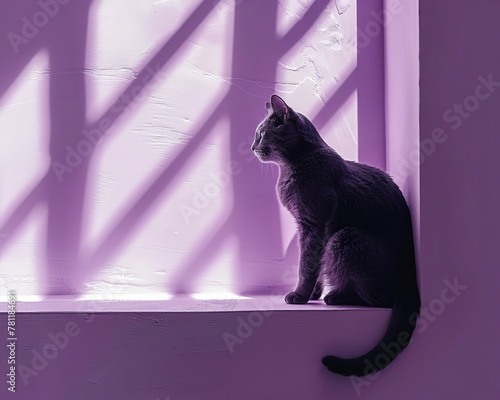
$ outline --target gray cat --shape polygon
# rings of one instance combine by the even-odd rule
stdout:
[[[325,303],[331,305],[349,305],[393,308],[390,323],[384,336],[376,347],[363,356],[347,359],[331,356],[324,357],[322,362],[331,371],[338,374],[362,376],[384,368],[408,345],[418,317],[421,305],[416,273],[411,216],[404,198],[398,187],[386,173],[374,167],[346,160],[325,143],[312,123],[303,115],[294,111],[277,94],[267,103],[268,115],[257,127],[254,141],[251,148],[260,161],[276,163],[281,169],[276,189],[280,200],[297,221],[300,247],[299,279],[296,289],[284,298],[288,304],[301,304],[321,298],[324,283],[333,287],[324,297]]]

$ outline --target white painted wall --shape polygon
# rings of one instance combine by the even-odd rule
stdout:
[[[36,38],[19,48],[19,54],[7,48],[2,63],[15,66],[22,54],[33,53],[15,80],[6,83],[8,89],[0,98],[0,227],[1,232],[0,285],[17,289],[20,297],[44,293],[49,290],[46,275],[53,260],[46,260],[47,208],[43,199],[55,193],[45,192],[19,225],[10,230],[9,221],[34,187],[47,174],[55,174],[52,162],[66,163],[64,159],[50,159],[48,141],[51,128],[49,82],[56,74],[84,75],[85,102],[84,117],[86,125],[98,124],[107,118],[103,112],[111,107],[110,115],[125,109],[97,146],[91,159],[84,155],[81,162],[90,161],[86,183],[80,248],[75,250],[80,258],[67,268],[93,269],[93,255],[103,244],[112,254],[98,270],[82,282],[67,282],[78,291],[115,295],[163,292],[190,254],[197,250],[229,213],[234,202],[231,182],[216,185],[216,195],[207,202],[196,196],[226,172],[231,158],[229,151],[230,119],[239,117],[231,114],[219,120],[180,169],[173,176],[170,188],[162,193],[120,246],[105,242],[151,184],[179,155],[230,89],[240,85],[250,98],[260,97],[263,108],[240,110],[254,116],[254,125],[244,127],[240,141],[245,142],[264,113],[264,103],[273,92],[279,93],[296,109],[313,118],[355,67],[355,5],[353,1],[324,1],[326,6],[312,26],[279,60],[276,66],[276,81],[249,81],[244,77],[232,76],[234,13],[241,2],[217,1],[209,14],[167,63],[155,65],[154,57],[200,5],[200,1],[124,1],[94,1],[90,8],[84,62],[80,64],[64,58],[60,66],[51,65],[51,39],[65,35],[65,24],[70,24],[72,2],[61,6],[59,11],[39,33],[45,42],[40,46]],[[357,159],[357,122],[356,95],[355,91],[323,128],[326,140],[348,159]],[[211,264],[196,281],[196,292],[231,292],[234,288],[234,265],[238,257],[238,238],[229,236]],[[280,38],[301,22],[311,2],[291,0],[278,2],[275,34]],[[290,216],[281,209],[283,248],[287,247],[295,228]],[[85,150],[83,128],[78,125],[79,139],[69,143],[72,150]],[[139,73],[148,63],[153,72],[147,85],[141,81]],[[247,167],[259,170],[260,174],[276,174],[276,169],[253,163]],[[11,31],[19,32],[22,27],[21,15],[13,13]],[[126,88],[136,88],[140,94],[132,101],[122,96]],[[76,179],[77,172],[58,171],[62,180]],[[25,14],[29,17],[40,10],[34,5]],[[198,207],[195,214],[186,214],[187,207]],[[265,57],[269,54],[248,54],[248,57]],[[270,284],[280,283],[271,278]]]

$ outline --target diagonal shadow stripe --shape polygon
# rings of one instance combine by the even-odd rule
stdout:
[[[123,106],[129,104],[135,100],[140,92],[135,93],[137,86],[137,82],[143,82],[147,79],[148,83],[144,87],[150,86],[152,80],[154,80],[159,70],[165,67],[168,63],[187,40],[201,24],[215,6],[221,0],[205,0],[198,7],[185,21],[182,25],[150,60],[137,76],[116,98],[109,108],[98,117],[95,121],[90,124],[89,130],[95,129],[99,129],[99,124],[102,120],[109,119],[112,125],[124,112],[126,108]],[[127,104],[122,103],[124,98],[127,98]]]
[[[65,32],[66,37],[72,36],[66,32],[65,25],[68,20],[72,20],[71,13],[75,12],[83,16],[87,13],[89,8],[93,6],[94,0],[77,2],[59,2],[63,4],[47,4],[41,8],[40,2],[30,1],[0,2],[0,35],[2,39],[0,46],[0,56],[2,71],[2,76],[0,80],[0,100],[24,72],[27,65],[37,56],[41,53],[49,50],[51,40],[57,35],[57,31]],[[45,6],[49,8],[50,17],[43,26],[34,25],[28,30],[29,25],[25,21],[30,20],[43,14],[47,15]],[[9,39],[8,34],[18,35],[25,40],[18,41]],[[27,20],[21,20],[27,16]]]
[[[0,228],[0,232],[6,236],[4,240],[0,244],[0,256],[8,244],[9,240],[29,215],[36,205],[40,203],[41,198],[46,199],[46,187],[47,177],[50,172],[47,172],[31,190],[18,205],[7,220],[4,225]]]
[[[3,73],[3,76],[0,82],[0,99],[6,94],[12,85],[19,77],[23,72],[28,64],[33,60],[38,53],[46,49],[45,45],[35,48],[33,51],[28,54],[28,53],[18,60],[17,58],[15,61],[18,61],[15,66],[7,65],[3,65],[2,69],[7,71]],[[3,59],[7,58],[5,55],[1,54],[0,55]]]
[[[313,4],[309,6],[302,18],[280,39],[278,41],[280,57],[292,48],[311,28],[331,1],[329,0],[315,0]]]
[[[91,266],[94,268],[100,267],[123,247],[128,237],[134,232],[134,228],[140,223],[154,203],[164,191],[168,189],[173,180],[181,171],[186,165],[188,160],[194,153],[203,140],[223,115],[225,114],[224,109],[226,106],[228,96],[226,95],[191,140],[174,159],[170,164],[140,196],[140,197],[123,215],[120,219],[107,233],[103,235],[103,239],[98,241],[101,245],[85,260],[83,265]]]
[[[210,261],[219,253],[217,251],[231,232],[231,229],[229,223],[231,216],[228,216],[215,233],[211,233],[208,240],[205,241],[197,250],[196,254],[192,256],[175,270],[179,271],[167,286],[175,294],[184,294],[193,292],[193,286],[192,282],[195,282],[195,278],[203,272],[199,267],[199,265],[209,265]]]
[[[357,88],[356,77],[356,68],[354,68],[349,75],[340,85],[325,103],[318,113],[311,118],[311,120],[316,127],[318,131],[320,131],[354,92]]]

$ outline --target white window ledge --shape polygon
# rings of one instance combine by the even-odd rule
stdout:
[[[84,312],[174,312],[178,313],[189,312],[225,312],[276,311],[364,311],[389,313],[391,309],[353,306],[328,306],[322,300],[312,301],[307,304],[299,305],[290,305],[285,303],[284,295],[274,296],[255,296],[251,297],[233,296],[220,296],[216,298],[209,298],[207,294],[179,295],[160,294],[151,296],[147,299],[131,296],[108,298],[84,296],[53,296],[46,298],[39,296],[32,296],[18,299],[16,306],[16,312],[21,313]],[[7,311],[7,306],[3,300],[3,309]]]

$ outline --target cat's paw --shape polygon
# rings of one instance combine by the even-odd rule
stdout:
[[[338,297],[338,295],[332,294],[327,294],[324,298],[324,302],[328,305],[339,305],[344,304],[345,306],[345,302],[340,301],[340,300]]]
[[[369,306],[369,304],[354,293],[345,293],[331,292],[324,297],[325,303],[329,305],[340,305],[365,306]]]
[[[309,299],[295,292],[290,292],[286,297],[285,299],[286,303],[291,304],[303,304],[307,303]]]

